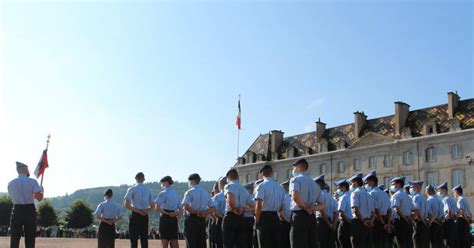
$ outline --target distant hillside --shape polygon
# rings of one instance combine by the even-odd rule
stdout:
[[[130,185],[122,185],[118,186],[101,187],[77,190],[77,191],[69,195],[48,198],[55,209],[59,210],[61,216],[69,206],[72,202],[78,199],[83,199],[89,203],[94,210],[99,203],[103,201],[103,193],[107,188],[111,188],[114,192],[113,201],[123,207],[124,197],[129,186]],[[181,200],[188,187],[188,183],[183,183],[175,182],[173,186]],[[162,189],[159,182],[152,182],[144,184],[151,190],[154,199]],[[124,214],[124,220],[118,224],[123,227],[125,227],[128,223],[128,211],[124,208],[122,208],[122,214]],[[200,184],[210,193],[214,181],[204,181]],[[153,214],[150,218],[150,226],[157,226],[157,215]]]

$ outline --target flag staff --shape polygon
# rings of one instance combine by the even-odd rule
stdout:
[[[237,139],[237,159],[239,156],[239,147],[240,137],[241,121],[241,112],[240,99],[240,95],[239,93],[238,108],[238,123],[237,128],[238,128],[237,132],[238,130]]]
[[[48,150],[51,136],[52,135],[48,134],[46,144],[46,150]],[[43,182],[45,171],[45,169],[42,174],[41,179],[40,186],[44,185],[43,184]]]

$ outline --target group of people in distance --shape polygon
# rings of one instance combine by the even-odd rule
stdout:
[[[378,183],[376,172],[372,171],[365,176],[361,173],[333,183],[337,190],[331,194],[323,174],[313,179],[308,176],[308,163],[304,158],[292,162],[292,178],[280,184],[273,179],[273,167],[267,164],[260,169],[260,180],[244,185],[239,184],[238,170],[231,169],[217,181],[211,193],[200,186],[201,177],[195,173],[188,177],[189,188],[181,201],[172,186],[174,180],[168,175],[159,180],[163,189],[154,200],[151,191],[144,185],[145,177],[141,172],[136,175],[136,184],[127,189],[124,206],[131,211],[129,226],[131,248],[138,247],[138,239],[143,248],[148,247],[148,215],[154,211],[160,212],[159,231],[163,247],[178,248],[178,219],[184,215],[184,236],[188,248],[205,248],[209,237],[209,247],[240,248],[259,247],[263,248],[358,247],[364,248],[393,247],[403,248],[408,247],[471,247],[470,228],[472,216],[468,202],[464,197],[461,184],[452,189],[457,200],[448,195],[448,183],[443,183],[435,188],[430,185],[423,187],[423,181],[408,181],[408,192],[404,191],[405,177],[392,178],[388,190]],[[34,179],[25,179],[28,169],[16,166],[20,176],[9,184],[9,190],[14,206],[12,218],[12,247],[18,247],[19,235],[13,231],[24,225],[27,248],[34,247],[34,239],[27,232],[31,223],[27,219],[34,197],[41,201],[42,190]],[[98,247],[114,247],[115,231],[114,223],[121,219],[119,207],[111,201],[113,193],[109,188],[104,194],[105,201],[98,205],[95,215],[100,221],[98,239]],[[20,219],[19,214],[25,214]]]

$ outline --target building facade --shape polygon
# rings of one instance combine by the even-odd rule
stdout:
[[[291,164],[295,159],[304,158],[310,163],[309,174],[313,177],[323,174],[333,190],[333,182],[350,176],[356,173],[365,173],[376,169],[380,184],[388,185],[389,180],[396,176],[405,176],[408,180],[424,180],[426,184],[437,185],[447,180],[449,188],[462,183],[465,196],[469,199],[471,206],[474,206],[474,181],[470,181],[474,176],[474,98],[461,100],[457,93],[449,92],[448,103],[441,105],[410,111],[408,103],[395,102],[395,114],[388,116],[369,120],[363,112],[354,112],[354,123],[326,129],[326,123],[317,120],[315,131],[285,138],[283,132],[275,130],[265,134],[261,134],[238,160],[234,167],[239,171],[241,183],[256,181],[261,166],[267,163],[272,165],[275,171],[275,178],[281,182],[291,177]]]

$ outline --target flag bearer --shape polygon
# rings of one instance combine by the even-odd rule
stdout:
[[[199,184],[201,180],[199,174],[195,173],[189,176],[188,179],[189,190],[185,192],[182,204],[186,211],[186,215],[184,223],[184,234],[186,242],[186,246],[189,248],[206,248],[206,224],[205,220],[207,216],[213,212],[215,208],[209,193]]]
[[[24,232],[25,239],[25,248],[35,248],[36,217],[36,212],[34,204],[34,199],[41,201],[43,198],[43,188],[39,186],[38,182],[35,179],[29,178],[29,173],[28,166],[20,162],[16,162],[16,169],[18,173],[18,177],[9,182],[8,187],[8,193],[12,200],[13,206],[10,223],[11,231],[10,247],[15,248],[19,247],[21,237]]]
[[[291,218],[291,211],[290,209],[291,197],[289,193],[289,180],[285,180],[281,185],[285,193],[284,197],[283,208],[279,215],[280,216],[281,238],[281,243],[280,247],[283,248],[290,248],[290,232],[291,226],[290,222]]]
[[[414,228],[413,239],[414,247],[418,248],[429,247],[429,224],[430,220],[428,220],[429,208],[427,201],[423,194],[421,193],[421,189],[424,181],[409,181],[410,187],[410,193],[412,197],[414,208],[413,210],[415,218],[414,223]]]
[[[290,185],[289,190],[292,197],[290,208],[292,210],[290,238],[291,246],[293,248],[302,248],[317,247],[317,242],[316,219],[314,213],[316,211],[320,211],[324,210],[325,206],[324,202],[321,196],[321,190],[309,176],[307,171],[309,166],[308,162],[304,159],[298,159],[292,163],[293,171],[292,170],[293,177],[290,181]]]
[[[163,247],[167,247],[170,242],[172,248],[178,248],[178,217],[181,215],[182,211],[180,200],[174,189],[172,187],[173,181],[170,176],[164,176],[160,181],[161,186],[163,190],[159,193],[155,200],[155,210],[160,213],[159,225],[159,229],[160,237]]]
[[[125,195],[125,207],[132,212],[130,216],[129,228],[131,247],[134,248],[138,247],[138,239],[140,239],[141,247],[146,248],[148,247],[148,239],[149,213],[154,210],[154,204],[150,190],[144,185],[145,178],[144,173],[140,172],[135,175],[136,184],[128,189]]]
[[[457,219],[457,215],[458,213],[456,203],[454,199],[447,194],[448,186],[447,181],[437,186],[437,193],[441,200],[443,204],[443,209],[445,217],[445,221],[443,224],[443,235],[446,242],[447,247],[452,248],[457,247],[456,244],[457,233],[455,220]]]
[[[395,232],[394,233],[395,242],[397,243],[397,247],[402,248],[408,247],[409,248],[413,247],[412,236],[413,231],[411,217],[411,213],[413,209],[412,199],[402,190],[403,186],[405,182],[405,177],[396,177],[391,180],[391,185],[390,189],[392,193],[391,202],[391,206],[393,215],[394,225]]]
[[[115,223],[123,218],[120,214],[120,208],[116,204],[112,202],[113,193],[112,189],[107,189],[104,193],[104,197],[105,201],[99,204],[94,214],[98,220],[100,220],[98,235],[98,248],[115,248]]]
[[[269,165],[265,165],[260,171],[263,178],[263,182],[257,186],[255,197],[256,201],[255,214],[256,223],[259,247],[264,248],[280,247],[281,242],[280,223],[280,219],[278,213],[284,209],[284,201],[285,193],[278,183],[273,178],[273,168]]]
[[[453,192],[457,200],[458,215],[457,222],[458,242],[458,247],[463,248],[467,247],[471,247],[471,243],[470,226],[472,218],[472,215],[468,201],[463,197],[463,189],[461,185],[458,185],[453,188]]]
[[[244,208],[254,205],[250,200],[250,195],[246,189],[238,183],[239,177],[238,173],[235,169],[231,169],[226,173],[227,184],[224,188],[224,194],[226,201],[225,214],[222,223],[223,238],[224,248],[239,248],[243,247],[247,244],[247,240],[251,238],[246,236],[244,219],[243,214]]]

